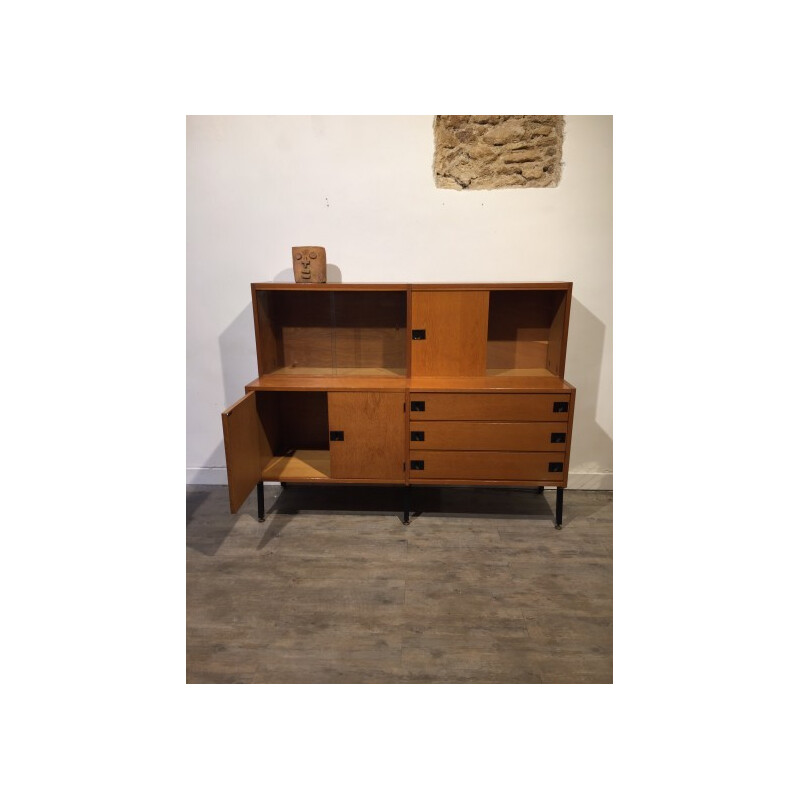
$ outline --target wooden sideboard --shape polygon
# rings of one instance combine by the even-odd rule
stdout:
[[[412,485],[506,486],[557,489],[555,523],[560,528],[569,461],[576,390],[564,378],[572,286],[571,282],[486,284],[251,284],[259,378],[246,385],[244,396],[222,413],[231,512],[235,514],[253,490],[257,489],[259,520],[264,518],[263,483],[355,483],[405,486],[404,522],[408,524]]]

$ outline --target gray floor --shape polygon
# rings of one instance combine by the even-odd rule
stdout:
[[[267,521],[257,523],[255,493],[236,516],[229,513],[226,486],[187,486],[187,683],[612,683],[612,492],[565,491],[563,530],[553,529],[555,493],[505,489],[414,489],[412,525],[402,526],[402,489],[369,487],[266,487]]]

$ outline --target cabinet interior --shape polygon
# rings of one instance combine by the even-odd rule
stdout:
[[[262,435],[260,450],[262,465],[262,480],[279,481],[299,479],[330,478],[329,434],[327,392],[278,391],[257,393],[256,399],[260,428]]]
[[[486,360],[486,376],[563,376],[564,360],[564,334],[568,301],[567,292],[558,290],[494,290],[489,292],[489,303]]]
[[[256,291],[257,337],[260,373],[264,375],[337,375],[402,377],[406,375],[406,291],[325,291],[307,292],[260,289]]]

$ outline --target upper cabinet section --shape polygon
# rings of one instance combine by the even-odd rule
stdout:
[[[462,377],[543,378],[564,376],[571,284],[538,284],[529,286],[495,284],[491,286],[412,287],[411,304],[411,376],[416,377]]]
[[[248,387],[254,389],[404,390],[405,386],[420,389],[420,380],[435,391],[438,378],[472,381],[474,388],[548,387],[553,379],[564,379],[572,283],[500,284],[263,284],[252,284],[259,378]]]
[[[252,288],[259,370],[260,375],[277,377],[328,376],[403,378],[407,373],[407,288],[391,286],[347,286],[332,284],[310,286],[254,284]]]

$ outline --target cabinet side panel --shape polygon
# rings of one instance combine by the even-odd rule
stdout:
[[[274,456],[281,452],[282,442],[280,413],[278,401],[278,393],[272,392],[256,392],[259,421],[258,431],[259,437],[259,449],[262,467]]]
[[[411,354],[412,376],[482,376],[486,374],[486,364],[489,291],[426,291],[412,291],[412,329]],[[414,339],[414,330],[424,331],[425,339]]]
[[[276,327],[272,307],[272,296],[269,292],[253,290],[252,294],[254,310],[256,342],[259,376],[268,373],[282,366],[282,343],[280,339],[280,330]]]
[[[332,479],[341,478],[381,480],[403,480],[406,448],[406,424],[403,406],[405,397],[402,392],[330,392],[328,398],[330,430],[342,432],[343,440],[330,442]]]
[[[564,363],[566,347],[566,328],[568,317],[568,296],[566,292],[557,294],[557,303],[548,335],[549,340],[547,350],[547,368],[554,374],[564,378]]]
[[[222,420],[231,513],[236,513],[260,480],[262,467],[261,463],[259,423],[255,393],[248,393],[239,401],[222,413]]]

